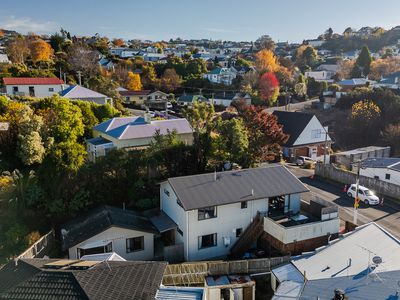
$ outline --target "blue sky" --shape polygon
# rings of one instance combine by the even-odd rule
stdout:
[[[207,38],[229,40],[254,40],[262,34],[268,34],[275,40],[300,42],[304,39],[314,38],[329,27],[340,33],[347,27],[378,26],[389,28],[400,24],[399,12],[400,8],[400,0],[336,0],[332,1],[318,0],[282,0],[278,1],[262,0],[148,0],[121,0],[117,1],[103,0],[67,0],[63,1],[45,0],[10,0],[1,2],[0,11],[0,28],[12,29],[22,32],[52,33],[62,27],[74,34],[81,35],[92,35],[97,33],[111,37],[134,38],[156,40],[174,38]]]

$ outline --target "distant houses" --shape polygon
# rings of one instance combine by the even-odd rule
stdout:
[[[237,77],[237,73],[236,69],[232,68],[215,68],[215,69],[211,71],[206,74],[204,74],[204,78],[209,80],[210,82],[214,83],[227,85],[231,85],[233,80]]]

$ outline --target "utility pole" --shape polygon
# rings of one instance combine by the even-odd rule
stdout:
[[[356,193],[354,202],[353,219],[353,224],[356,225],[357,225],[358,219],[358,214],[359,200],[360,202],[359,195],[359,180],[360,176],[361,160],[358,161],[353,163],[356,164],[357,164],[357,168],[356,187]]]
[[[77,71],[79,85],[81,86],[82,85],[81,78],[82,72],[81,71]]]

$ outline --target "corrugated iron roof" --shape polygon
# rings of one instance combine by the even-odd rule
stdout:
[[[35,77],[31,78],[25,77],[15,77],[13,78],[3,78],[3,81],[5,85],[59,85],[64,84],[64,81],[54,77],[55,78],[43,78]]]
[[[266,167],[214,173],[196,175],[181,177],[169,178],[168,181],[182,204],[185,210],[190,210],[212,206],[216,206],[277,196],[295,194],[309,191],[307,187],[285,167],[280,164],[273,164]]]

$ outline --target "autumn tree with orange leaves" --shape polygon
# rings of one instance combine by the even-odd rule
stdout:
[[[41,39],[37,39],[37,40],[32,41],[30,45],[30,49],[32,61],[35,65],[39,62],[50,62],[54,53],[54,51],[50,45],[46,42]]]
[[[277,59],[271,50],[263,49],[256,54],[256,65],[257,69],[261,72],[276,72],[279,68],[280,67],[279,63]]]
[[[127,88],[130,90],[134,91],[138,91],[142,89],[142,85],[140,75],[136,73],[130,72],[128,74],[128,79]]]

